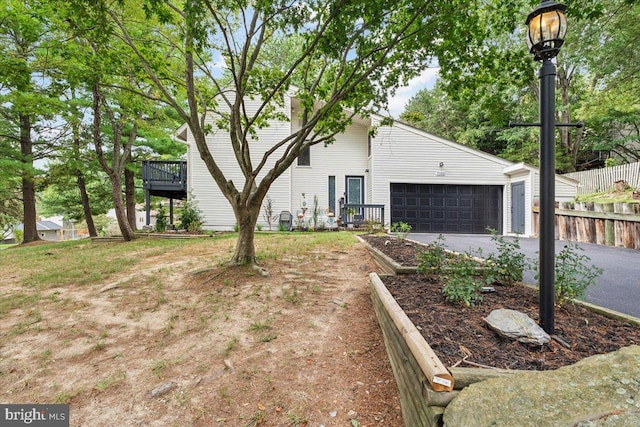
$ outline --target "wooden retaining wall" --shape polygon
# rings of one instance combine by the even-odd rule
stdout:
[[[635,249],[640,249],[640,203],[607,203],[603,204],[590,202],[567,202],[557,205],[555,213],[555,235],[556,239],[597,244]],[[538,225],[539,207],[534,205],[534,233],[538,235]]]

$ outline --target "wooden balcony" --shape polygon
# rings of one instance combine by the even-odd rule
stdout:
[[[186,161],[142,161],[142,173],[143,187],[149,195],[165,197],[173,199],[185,199],[187,196],[187,166]]]

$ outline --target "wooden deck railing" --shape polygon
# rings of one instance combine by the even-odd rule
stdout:
[[[185,161],[142,161],[142,175],[143,183],[146,188],[161,187],[176,187],[183,190],[187,189],[187,165]]]

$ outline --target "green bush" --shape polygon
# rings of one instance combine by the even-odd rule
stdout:
[[[595,283],[595,279],[602,273],[602,269],[591,264],[591,259],[585,254],[577,253],[584,250],[575,243],[567,243],[564,247],[555,257],[555,305],[560,306],[572,299],[583,299],[587,288]],[[532,267],[535,271],[535,279],[539,282],[540,275],[539,268],[539,259],[536,259]]]
[[[587,288],[595,283],[595,279],[601,274],[603,270],[596,266],[590,264],[591,259],[584,254],[581,254],[576,251],[584,251],[577,244],[569,243],[556,255],[555,262],[555,301],[558,306],[563,305],[566,301],[576,298],[580,299],[584,297]]]
[[[522,280],[524,269],[527,263],[526,257],[520,250],[520,243],[517,237],[512,240],[506,240],[504,236],[498,235],[496,230],[488,228],[492,235],[491,240],[496,244],[497,254],[492,253],[487,259],[486,266],[488,270],[488,281],[500,283],[504,285],[509,285]]]
[[[396,235],[399,239],[404,240],[411,231],[412,229],[411,225],[405,222],[398,222],[391,224],[390,229],[391,232],[396,233]]]
[[[180,211],[181,221],[181,227],[189,232],[200,232],[203,224],[202,216],[201,212],[197,206],[197,203],[193,197],[186,201],[185,201]]]
[[[446,264],[447,256],[445,240],[444,236],[441,233],[436,240],[427,245],[426,249],[418,253],[418,262],[417,271],[422,274],[435,276],[440,275],[442,271],[442,267]]]
[[[157,211],[156,216],[156,221],[155,230],[160,233],[162,233],[166,231],[167,225],[167,215],[166,208],[162,205],[160,205]]]
[[[482,301],[482,288],[485,283],[485,278],[481,270],[479,269],[480,265],[469,252],[461,256],[455,262],[451,264],[446,279],[446,283],[442,291],[446,299],[455,303],[462,303],[467,306],[471,306],[478,302]]]

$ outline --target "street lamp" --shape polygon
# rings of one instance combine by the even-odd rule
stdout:
[[[555,85],[556,67],[551,61],[558,53],[566,35],[567,25],[565,14],[566,6],[552,1],[544,1],[528,15],[526,22],[528,29],[527,44],[536,61],[543,61],[539,72],[540,86],[540,103],[539,107],[540,123],[540,202],[539,225],[540,237],[539,258],[540,324],[548,334],[554,333],[555,263],[555,228],[554,223],[555,207]]]

